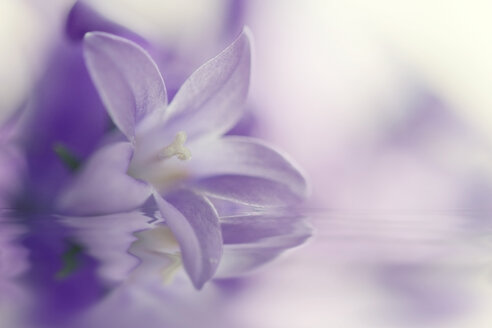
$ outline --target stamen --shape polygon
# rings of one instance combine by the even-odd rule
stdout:
[[[159,159],[167,159],[176,156],[179,160],[183,160],[183,161],[191,159],[191,151],[187,148],[183,146],[186,141],[187,137],[185,132],[181,131],[176,134],[173,142],[169,145],[164,148],[159,154]]]

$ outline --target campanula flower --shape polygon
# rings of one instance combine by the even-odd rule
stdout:
[[[195,71],[184,83],[169,104],[163,79],[155,63],[144,49],[129,40],[103,32],[87,33],[84,40],[85,60],[92,79],[109,114],[121,135],[116,135],[87,161],[75,181],[61,195],[58,205],[60,211],[80,215],[106,214],[134,210],[152,197],[164,219],[180,246],[184,267],[196,287],[201,288],[215,273],[223,252],[223,241],[218,214],[210,199],[221,199],[259,208],[284,206],[303,199],[307,192],[306,182],[299,169],[280,152],[261,141],[247,137],[223,136],[241,117],[249,86],[251,59],[250,32],[246,29],[229,47]]]

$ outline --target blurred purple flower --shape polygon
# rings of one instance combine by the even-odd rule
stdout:
[[[253,138],[222,136],[240,120],[249,85],[250,65],[250,43],[249,32],[245,31],[228,48],[194,72],[181,88],[168,106],[165,86],[156,65],[145,51],[133,42],[107,33],[88,33],[85,38],[85,57],[90,74],[113,121],[128,141],[112,142],[98,151],[85,165],[72,185],[68,187],[59,200],[60,211],[78,215],[94,215],[134,210],[152,196],[180,246],[185,269],[196,287],[200,288],[214,275],[222,255],[222,238],[217,211],[207,196],[262,208],[277,207],[302,200],[307,194],[305,179],[298,169],[278,151]]]
[[[22,210],[50,212],[56,195],[65,184],[73,177],[73,173],[63,162],[55,150],[59,147],[69,150],[78,160],[83,161],[92,153],[108,128],[108,117],[92,83],[84,64],[81,46],[69,43],[65,40],[59,40],[53,50],[45,73],[30,94],[21,111],[17,113],[14,122],[10,124],[6,143],[16,146],[25,159],[26,167],[23,173],[23,186],[16,196],[17,207]]]

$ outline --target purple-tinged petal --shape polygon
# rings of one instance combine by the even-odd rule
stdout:
[[[234,136],[228,136],[208,142],[198,143],[190,147],[193,158],[189,162],[190,170],[198,180],[215,176],[232,175],[254,178],[271,181],[270,185],[264,182],[258,185],[259,191],[270,189],[278,192],[278,195],[271,195],[272,199],[283,195],[287,197],[286,201],[290,200],[293,196],[302,199],[306,197],[308,193],[307,183],[299,168],[285,155],[259,140],[253,138]],[[227,186],[214,186],[209,183],[200,185],[201,190],[207,190],[212,194],[218,194],[221,188],[225,191],[227,188],[239,196],[246,196],[249,192],[254,191],[252,180],[244,184],[245,191],[233,190],[231,185],[232,179],[228,177]],[[250,196],[249,201],[254,201],[254,196]],[[262,196],[258,195],[257,201],[260,201]],[[274,184],[281,184],[282,188]],[[246,197],[243,201],[249,200]]]
[[[197,289],[201,289],[205,282],[212,278],[217,268],[222,255],[222,238],[218,216],[212,204],[204,197],[196,194],[190,191],[179,191],[171,195],[165,200],[158,195],[154,196],[160,211],[168,226],[174,235],[180,246],[184,266],[194,285]]]
[[[219,215],[219,218],[223,217],[236,216],[243,216],[247,215],[256,214],[259,209],[248,205],[236,202],[231,202],[231,201],[218,198],[210,197],[210,199],[213,204]],[[273,211],[273,209],[268,209],[269,211]]]
[[[251,64],[251,56],[250,33],[246,28],[241,34],[231,45],[218,55],[203,65],[186,80],[174,98],[166,114],[168,119],[166,127],[172,135],[182,130],[186,132],[190,139],[207,134],[214,134],[219,135],[223,134],[233,127],[243,114],[244,104],[249,87]]]
[[[116,126],[132,141],[134,140],[136,124],[149,114],[155,111],[163,111],[167,105],[167,95],[164,83],[156,65],[146,51],[136,44],[126,39],[103,32],[89,32],[84,38],[84,54],[87,66],[92,79],[108,112]]]
[[[144,203],[151,194],[151,187],[146,183],[142,181],[134,179],[126,174],[133,151],[132,145],[127,142],[121,142],[104,147],[96,152],[88,161],[73,182],[62,192],[58,201],[58,210],[63,213],[69,215],[102,215],[133,210]]]
[[[202,179],[195,181],[191,184],[191,188],[197,191],[202,192],[212,197],[241,203],[253,206],[280,206],[288,204],[292,204],[304,200],[300,196],[291,191],[285,184],[280,183],[267,179],[247,176],[235,175],[222,175]]]
[[[251,246],[285,246],[292,247],[298,245],[301,240],[310,236],[310,230],[306,225],[304,216],[285,214],[253,214],[237,216],[221,217],[221,226],[224,245],[230,245],[251,244]]]
[[[224,254],[216,276],[220,278],[238,276],[256,268],[272,260],[288,249],[301,245],[311,236],[311,230],[305,222],[304,217],[295,215],[267,214],[250,215],[229,217],[221,218],[221,225],[224,243]]]

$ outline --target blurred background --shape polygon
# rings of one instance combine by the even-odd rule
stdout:
[[[254,68],[249,107],[254,126],[252,133],[278,145],[299,162],[311,179],[312,197],[302,210],[309,216],[315,232],[308,244],[292,251],[268,267],[242,279],[242,290],[227,308],[233,318],[247,327],[269,328],[310,327],[489,327],[492,301],[492,236],[491,231],[492,155],[492,93],[489,89],[492,73],[491,1],[469,1],[311,0],[140,0],[86,0],[98,13],[134,31],[153,43],[172,50],[175,60],[160,66],[163,76],[184,77],[226,45],[248,24],[255,38]],[[0,84],[0,120],[4,120],[21,106],[42,74],[52,47],[63,36],[66,15],[75,2],[66,0],[2,0],[0,4]]]

